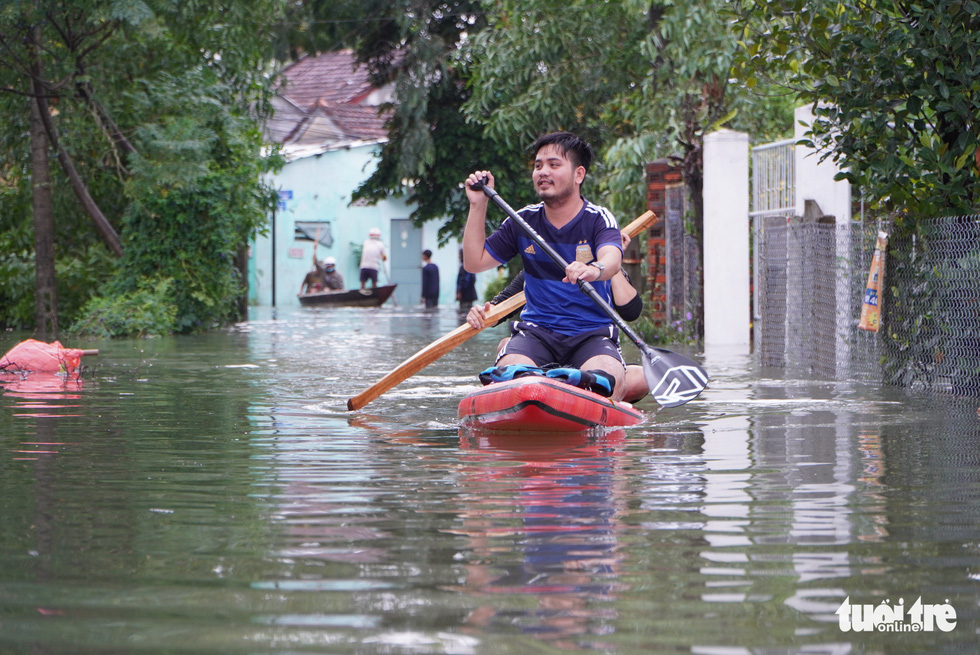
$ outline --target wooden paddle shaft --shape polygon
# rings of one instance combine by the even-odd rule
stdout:
[[[474,328],[467,323],[464,324],[437,340],[402,363],[378,381],[362,392],[348,400],[347,406],[350,412],[361,408],[395,386],[477,334],[481,331]],[[493,325],[525,304],[523,291],[492,307],[486,318],[487,325]]]
[[[365,390],[348,400],[347,407],[349,411],[355,411],[363,407],[480,332],[480,331],[465,323],[412,356]],[[493,306],[486,316],[485,325],[492,326],[523,306],[525,302],[523,290],[497,305]],[[634,238],[658,219],[653,211],[647,211],[622,229],[630,238]]]
[[[652,211],[648,210],[621,230],[624,232],[632,239],[645,230],[657,220],[656,214]]]

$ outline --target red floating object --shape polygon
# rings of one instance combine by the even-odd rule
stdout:
[[[96,354],[98,350],[86,350],[63,347],[59,341],[47,343],[31,339],[19,343],[6,353],[0,360],[0,372],[21,374],[30,373],[61,373],[71,376],[77,376],[81,358],[84,354]]]

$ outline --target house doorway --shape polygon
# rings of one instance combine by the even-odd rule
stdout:
[[[391,219],[391,282],[397,284],[394,297],[398,305],[410,307],[418,304],[421,296],[421,253],[422,231],[407,218]]]

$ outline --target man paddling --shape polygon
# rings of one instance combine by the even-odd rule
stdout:
[[[642,299],[630,280],[625,268],[621,269],[611,280],[611,286],[614,310],[625,320],[632,322],[639,318],[643,309]],[[485,325],[484,318],[491,308],[518,293],[524,290],[525,271],[521,270],[504,289],[482,307],[472,307],[467,314],[467,321],[474,329],[481,330]],[[622,400],[634,404],[649,394],[649,388],[641,365],[627,363],[625,380],[626,389]],[[622,235],[624,252],[628,247],[631,239],[624,228]],[[509,335],[501,340],[497,348],[498,354],[510,339]],[[519,309],[511,315],[517,314]]]
[[[620,269],[623,256],[618,223],[609,211],[584,199],[580,189],[594,157],[590,144],[569,132],[557,132],[540,137],[532,148],[534,155],[532,182],[542,202],[525,207],[517,213],[570,264],[563,271],[510,217],[489,237],[484,236],[488,197],[474,185],[483,183],[492,189],[495,181],[489,171],[475,171],[463,183],[470,205],[463,238],[464,268],[472,274],[490,270],[520,254],[526,274],[525,289],[527,303],[520,320],[512,328],[512,337],[495,362],[501,375],[510,375],[515,370],[528,371],[551,364],[582,371],[574,381],[619,401],[625,392],[625,365],[618,344],[618,330],[609,317],[576,285],[579,279],[590,282],[607,304],[612,301],[610,280]],[[477,329],[482,328],[482,315],[476,322]]]

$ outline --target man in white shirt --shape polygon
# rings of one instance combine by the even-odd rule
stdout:
[[[387,260],[385,246],[381,239],[381,232],[379,228],[372,228],[369,232],[369,237],[363,244],[360,265],[360,278],[361,290],[365,290],[366,282],[370,280],[372,284],[372,288],[377,288],[378,272],[383,262]]]

